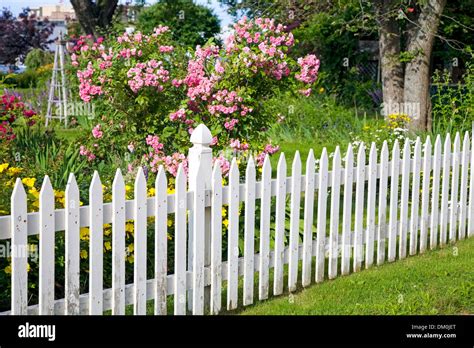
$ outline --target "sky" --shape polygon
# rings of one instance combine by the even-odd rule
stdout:
[[[37,7],[45,5],[53,5],[62,3],[66,4],[70,4],[69,0],[0,0],[0,8],[6,7],[16,15],[21,12],[22,8],[29,7]],[[232,23],[232,19],[230,15],[227,14],[224,7],[220,6],[217,0],[195,0],[197,3],[205,5],[213,9],[215,14],[220,18],[222,31],[226,31],[227,27]],[[151,0],[146,1],[150,4],[156,1]],[[122,0],[120,0],[120,2],[125,2]]]

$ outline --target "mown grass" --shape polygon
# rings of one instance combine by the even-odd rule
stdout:
[[[437,250],[429,251],[423,255],[415,256],[392,263],[374,267],[368,270],[316,284],[304,289],[300,289],[292,295],[285,295],[258,303],[237,312],[243,315],[387,315],[474,314],[474,237]]]

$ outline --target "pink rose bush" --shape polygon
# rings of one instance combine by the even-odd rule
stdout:
[[[161,164],[174,176],[180,162],[186,167],[186,153],[190,145],[189,136],[198,124],[205,123],[210,129],[214,137],[211,144],[216,154],[221,150],[220,163],[227,171],[228,159],[224,161],[222,150],[229,150],[232,156],[238,155],[247,156],[252,153],[256,156],[257,164],[262,165],[266,154],[271,155],[278,151],[279,147],[268,143],[266,132],[271,125],[277,121],[277,116],[265,110],[265,102],[281,92],[300,93],[309,97],[316,82],[320,63],[315,54],[295,59],[288,55],[295,44],[294,36],[286,27],[269,18],[258,18],[254,20],[243,18],[234,25],[233,32],[225,39],[224,46],[220,47],[211,41],[191,52],[185,52],[171,41],[168,27],[159,26],[150,35],[138,32],[131,34],[125,33],[112,42],[81,37],[74,48],[72,61],[77,70],[79,96],[85,102],[98,102],[105,112],[108,120],[114,122],[114,130],[119,132],[123,140],[122,150],[132,155],[132,167],[145,164],[153,173]],[[93,141],[102,141],[104,133],[114,134],[104,124],[95,126],[92,132]],[[93,153],[93,146],[89,145],[85,148]],[[117,128],[116,124],[122,124],[122,129]]]

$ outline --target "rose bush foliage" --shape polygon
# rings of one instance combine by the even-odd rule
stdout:
[[[211,145],[218,151],[231,150],[232,155],[254,153],[258,164],[262,165],[265,155],[278,151],[278,146],[269,143],[265,132],[276,120],[276,115],[266,111],[263,102],[283,91],[298,93],[309,96],[316,81],[320,62],[314,54],[294,60],[288,54],[295,43],[292,33],[272,19],[260,18],[253,20],[243,18],[234,25],[234,31],[226,38],[223,48],[210,41],[202,47],[198,46],[193,52],[185,52],[170,41],[169,28],[161,26],[148,35],[138,32],[130,34],[125,33],[108,43],[101,38],[94,42],[91,37],[81,37],[73,49],[72,64],[77,70],[80,97],[85,102],[97,101],[103,105],[104,114],[88,138],[83,140],[81,152],[90,161],[99,161],[111,152],[107,144],[100,144],[103,137],[119,139],[114,142],[116,151],[128,151],[130,159],[128,166],[131,172],[137,165],[144,165],[154,173],[161,164],[174,176],[179,163],[186,163],[186,153],[190,145],[189,136],[198,124],[203,123],[209,127],[214,137]],[[228,160],[221,154],[224,173],[228,167]]]

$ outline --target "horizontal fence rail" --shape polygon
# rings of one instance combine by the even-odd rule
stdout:
[[[212,163],[211,132],[202,124],[190,136],[194,145],[189,151],[189,171],[187,176],[181,165],[175,179],[175,193],[168,193],[168,183],[163,166],[159,169],[155,184],[155,195],[147,198],[147,185],[143,170],[139,168],[134,185],[134,200],[126,200],[124,179],[118,169],[112,185],[112,202],[104,203],[100,176],[95,172],[90,185],[88,206],[80,206],[79,190],[74,175],[70,175],[66,190],[65,209],[54,209],[54,192],[48,177],[42,181],[39,212],[27,213],[26,194],[20,179],[16,182],[12,196],[11,215],[0,217],[0,240],[11,240],[12,256],[11,309],[0,314],[102,314],[110,309],[113,314],[125,314],[127,305],[131,305],[135,315],[147,314],[147,301],[152,300],[154,314],[167,315],[169,301],[175,315],[213,313],[235,309],[240,303],[246,306],[287,291],[295,291],[298,285],[306,286],[423,252],[474,235],[474,154],[468,132],[462,138],[458,132],[452,143],[449,133],[443,143],[439,134],[432,145],[430,137],[424,142],[407,139],[402,147],[396,140],[391,150],[385,141],[381,149],[363,144],[354,149],[350,144],[345,154],[338,148],[330,156],[325,148],[317,161],[312,151],[308,155],[305,174],[298,151],[291,165],[291,176],[287,176],[286,155],[281,154],[274,179],[268,154],[259,170],[251,157],[243,172],[233,158],[224,187],[220,162]],[[26,249],[28,236],[40,234],[38,304],[28,304],[27,257],[19,251]],[[55,299],[55,234],[60,231],[65,231],[65,294],[63,299]],[[90,228],[88,292],[80,294],[80,243],[79,232],[82,227]],[[112,224],[112,287],[104,290],[103,224]],[[133,283],[125,284],[125,223],[132,220],[134,225]],[[153,217],[153,253],[148,248],[149,217]],[[147,259],[153,259],[153,278],[147,277]],[[171,232],[167,222],[169,214],[174,216],[174,228]],[[223,208],[227,209],[227,225],[223,225]],[[287,284],[283,284],[285,265],[288,273]],[[168,241],[168,233],[173,233],[173,245]],[[173,254],[172,265],[168,256]]]

